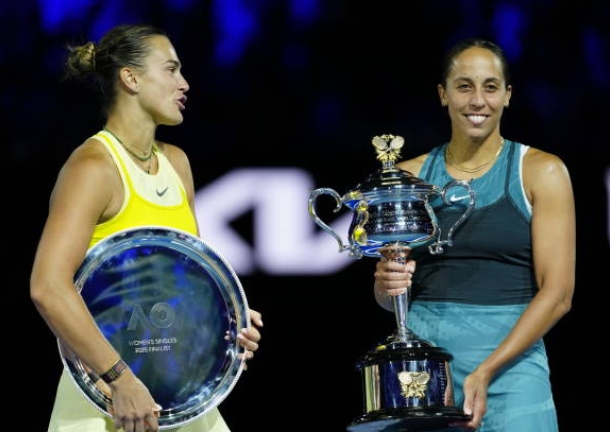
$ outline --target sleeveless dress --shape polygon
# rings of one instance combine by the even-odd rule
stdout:
[[[111,219],[95,226],[90,244],[90,248],[108,236],[125,229],[141,226],[163,226],[182,230],[197,236],[197,222],[189,206],[185,190],[180,178],[165,155],[154,145],[153,150],[158,161],[158,172],[152,175],[144,172],[137,166],[123,147],[112,135],[105,131],[100,131],[94,137],[103,143],[112,156],[116,164],[124,186],[124,202],[118,213]],[[49,425],[48,432],[115,432],[112,419],[93,406],[84,396],[73,381],[68,372],[64,370],[60,378]],[[178,432],[229,432],[228,426],[216,407],[198,419],[184,426],[170,430]]]
[[[521,178],[522,160],[528,146],[505,139],[504,147],[492,168],[480,178],[471,180],[470,184],[476,194],[474,212],[454,231],[452,247],[445,247],[443,254],[431,255],[425,247],[414,247],[411,256],[418,264],[414,274],[408,316],[408,327],[420,338],[447,349],[453,356],[450,366],[454,382],[455,406],[463,407],[463,385],[465,377],[493,351],[508,334],[538,290],[534,275],[530,229],[531,208],[525,196]],[[488,389],[488,409],[479,432],[554,432],[558,430],[557,416],[550,383],[548,359],[542,338],[495,376]],[[430,201],[443,237],[463,213],[470,201],[468,191],[460,187],[452,187],[446,192],[453,205],[443,204],[439,196],[434,195]],[[422,167],[419,177],[431,184],[443,187],[454,179],[446,172],[444,156],[446,144],[433,148]]]

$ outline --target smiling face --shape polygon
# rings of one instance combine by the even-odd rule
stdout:
[[[473,141],[482,141],[494,133],[499,134],[500,122],[504,107],[508,105],[510,99],[512,88],[506,84],[501,60],[494,53],[487,49],[478,47],[470,47],[456,55],[453,59],[449,73],[444,83],[438,86],[438,90],[442,105],[447,106],[452,125],[452,132],[455,137],[467,138]]]
[[[156,124],[173,125],[182,123],[183,119],[182,110],[184,110],[187,97],[185,93],[189,90],[189,85],[181,73],[181,64],[174,48],[167,37],[161,36],[155,36],[150,39],[151,50],[145,61],[145,69],[140,78],[139,99],[141,104],[152,116]]]

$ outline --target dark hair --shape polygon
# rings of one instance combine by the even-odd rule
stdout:
[[[497,56],[501,63],[506,86],[510,85],[511,80],[508,63],[501,47],[491,41],[475,38],[467,38],[456,43],[446,53],[442,64],[441,73],[441,85],[445,88],[447,79],[451,71],[454,59],[457,56],[464,51],[472,47],[477,47],[489,50],[490,51]]]
[[[151,50],[148,40],[156,35],[167,36],[166,32],[161,29],[148,25],[135,24],[131,25],[119,25],[109,30],[100,40],[98,44],[91,42],[78,46],[68,45],[68,54],[66,64],[66,76],[81,79],[92,76],[99,86],[102,98],[102,109],[106,115],[116,96],[116,84],[118,80],[118,73],[121,68],[128,66],[138,69],[144,68],[144,60]]]

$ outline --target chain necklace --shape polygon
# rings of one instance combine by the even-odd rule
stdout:
[[[116,139],[129,153],[140,161],[144,162],[148,161],[152,158],[153,152],[152,147],[150,153],[143,155],[143,156],[136,153],[131,147],[127,145],[117,136],[110,130],[106,127],[104,125],[103,129],[106,131]]]
[[[505,139],[501,138],[500,146],[496,153],[489,160],[478,166],[473,168],[467,168],[462,166],[456,162],[455,158],[450,149],[450,147],[448,144],[445,150],[445,160],[451,165],[459,171],[471,174],[476,173],[482,170],[496,160],[500,153],[503,147]]]
[[[143,163],[148,161],[147,167],[143,168],[146,173],[149,175],[152,167],[152,161],[153,163],[152,157],[154,152],[152,147],[150,153],[143,155],[143,156],[138,154],[131,148],[127,145],[117,136],[110,130],[104,125],[103,129],[116,139],[121,145],[124,148],[134,157],[139,161]]]

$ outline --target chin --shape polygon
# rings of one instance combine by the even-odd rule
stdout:
[[[491,133],[491,131],[486,131],[478,129],[476,130],[472,130],[467,133],[467,136],[473,141],[481,141],[486,139]]]
[[[162,124],[168,126],[174,126],[179,125],[183,123],[184,119],[181,115],[180,118],[168,119],[159,124]]]

